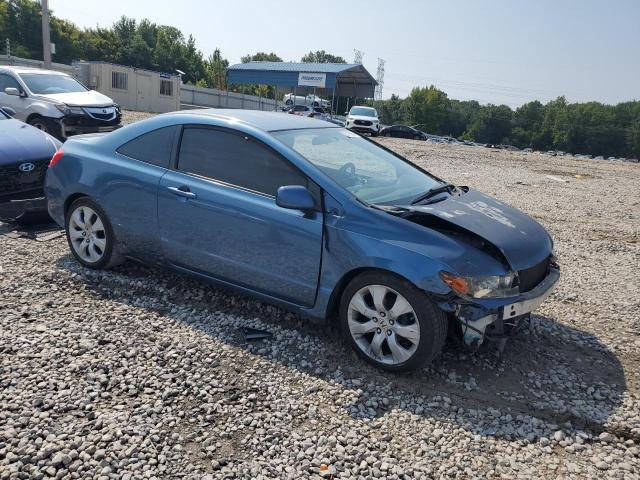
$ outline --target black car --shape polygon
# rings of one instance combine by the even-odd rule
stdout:
[[[32,126],[12,118],[12,110],[5,107],[0,109],[0,221],[9,222],[27,223],[48,218],[46,204],[43,191],[45,174],[50,160],[54,154],[61,146],[61,142],[44,132]]]
[[[402,125],[395,125],[381,128],[380,135],[388,137],[405,138],[419,140],[427,140],[427,135],[423,132],[408,126]]]

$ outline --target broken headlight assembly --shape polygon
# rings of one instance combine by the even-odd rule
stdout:
[[[516,277],[515,273],[510,273],[506,275],[493,276],[480,276],[470,277],[460,276],[444,271],[439,273],[442,279],[454,292],[463,297],[478,298],[499,298],[515,296],[519,294],[519,288],[513,284]]]
[[[84,111],[82,107],[79,107],[69,106],[65,104],[56,104],[55,107],[66,116],[73,115],[84,115]]]

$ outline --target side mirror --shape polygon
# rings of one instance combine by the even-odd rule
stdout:
[[[20,91],[16,88],[12,87],[8,87],[3,91],[8,95],[17,96],[21,96],[21,95]]]
[[[1,107],[2,110],[8,115],[12,117],[13,117],[16,115],[16,111],[13,109],[9,107]]]
[[[343,113],[345,114],[343,115],[348,116],[349,114],[349,112],[347,111]]]
[[[291,185],[287,186],[283,186],[278,189],[276,196],[276,203],[279,207],[288,209],[299,210],[305,212],[314,210],[316,207],[314,198],[306,187],[295,185]]]

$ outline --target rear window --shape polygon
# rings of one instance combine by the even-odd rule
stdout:
[[[179,130],[180,126],[169,126],[148,132],[124,144],[116,150],[117,152],[128,157],[164,168],[169,168],[174,141],[175,136]]]

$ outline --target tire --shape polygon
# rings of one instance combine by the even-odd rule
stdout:
[[[414,370],[432,361],[441,351],[447,335],[448,324],[446,315],[421,291],[405,279],[390,273],[371,271],[357,276],[346,287],[341,298],[339,315],[342,331],[345,339],[362,359],[374,366],[388,371],[403,372]],[[379,306],[375,308],[374,292]]]
[[[104,269],[113,267],[123,262],[124,258],[117,252],[116,241],[111,224],[104,210],[96,203],[88,197],[82,197],[72,202],[65,215],[65,230],[69,247],[73,255],[79,263],[86,267],[94,269]],[[92,241],[85,240],[88,236]]]
[[[50,118],[39,116],[35,116],[28,120],[28,123],[32,126],[49,134],[53,136],[59,140],[63,141],[61,129],[60,125],[54,120]]]
[[[372,132],[371,135],[371,137],[376,137],[380,134],[377,132]]]
[[[291,99],[287,99],[285,102],[285,106],[286,105],[288,106],[293,104],[293,101]]]

